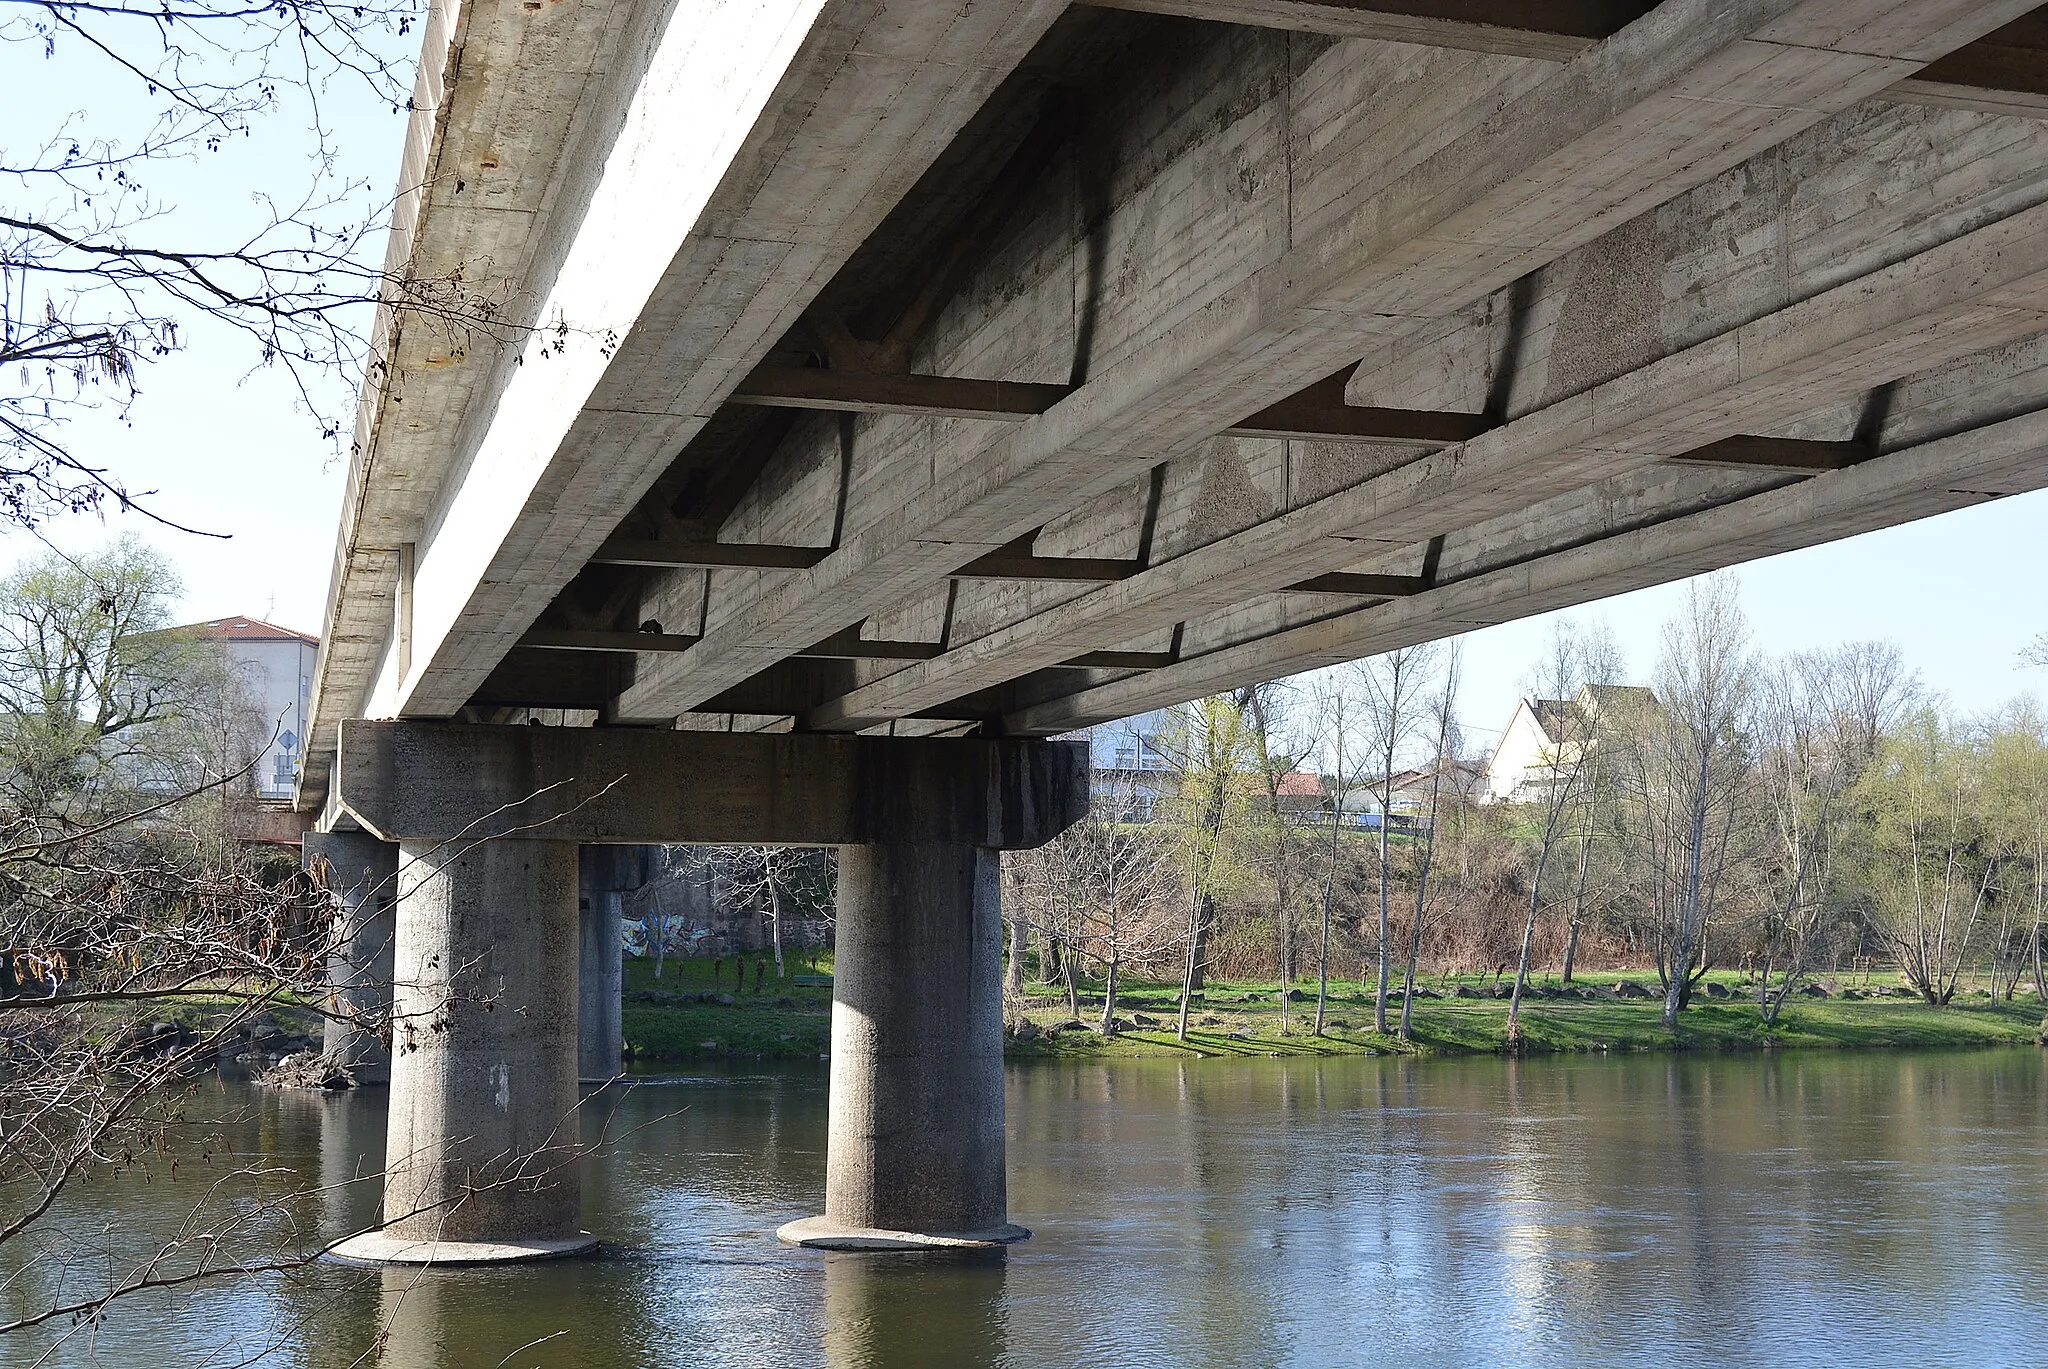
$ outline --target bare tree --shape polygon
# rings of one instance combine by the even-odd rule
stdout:
[[[682,868],[708,877],[713,894],[731,905],[761,909],[765,914],[777,980],[787,977],[784,949],[785,923],[798,910],[820,911],[831,904],[836,883],[836,859],[827,849],[774,846],[690,846],[675,848]]]
[[[1755,750],[1752,715],[1757,672],[1732,577],[1716,576],[1692,583],[1677,618],[1666,624],[1655,680],[1656,701],[1635,709],[1619,732],[1628,744],[1614,749],[1626,800],[1629,859],[1641,869],[1654,924],[1659,973],[1665,987],[1664,1026],[1671,1030],[1709,960],[1703,953],[1709,923],[1734,886],[1724,880],[1739,863],[1736,852],[1752,847],[1766,827],[1748,811]]]
[[[1447,647],[1441,684],[1429,704],[1434,735],[1427,801],[1415,842],[1415,900],[1409,947],[1405,965],[1402,1009],[1397,1035],[1402,1042],[1411,1040],[1413,1005],[1428,902],[1429,882],[1435,855],[1439,821],[1443,811],[1444,783],[1448,774],[1456,785],[1454,799],[1461,802],[1465,796],[1460,754],[1460,741],[1455,716],[1461,675],[1462,649],[1455,639]]]
[[[1890,643],[1858,643],[1835,650],[1797,654],[1760,674],[1758,696],[1759,770],[1777,839],[1778,897],[1766,911],[1757,1004],[1766,1023],[1774,1021],[1817,957],[1836,899],[1842,872],[1841,848],[1851,814],[1844,798],[1870,765],[1880,743],[1918,696],[1918,683]]]
[[[1400,648],[1352,666],[1362,702],[1371,755],[1378,772],[1372,783],[1378,800],[1377,850],[1378,898],[1377,971],[1375,998],[1375,1031],[1388,1031],[1387,1004],[1391,975],[1391,909],[1393,870],[1390,843],[1397,764],[1408,750],[1426,716],[1426,695],[1441,650],[1434,643]]]
[[[1079,1016],[1078,975],[1082,955],[1095,960],[1103,972],[1104,994],[1098,1030],[1107,1037],[1118,1032],[1116,1011],[1126,968],[1133,964],[1159,964],[1178,948],[1187,928],[1179,911],[1182,883],[1171,830],[1124,820],[1133,808],[1137,776],[1126,772],[1097,794],[1085,818],[1037,850],[1004,853],[1023,904],[1017,912],[1047,924],[1068,950],[1064,966],[1070,1015]]]
[[[1532,680],[1534,709],[1547,740],[1538,759],[1541,779],[1537,787],[1538,842],[1507,1018],[1506,1038],[1511,1049],[1521,1044],[1520,1008],[1525,993],[1544,881],[1556,849],[1568,830],[1571,816],[1585,806],[1585,789],[1601,740],[1601,706],[1588,687],[1610,683],[1619,666],[1605,634],[1581,632],[1568,622],[1559,621]]]
[[[1969,948],[1999,875],[2004,852],[1986,840],[1982,762],[1972,738],[1928,708],[1908,720],[1882,749],[1859,791],[1875,817],[1868,873],[1873,928],[1893,954],[1910,983],[1930,1005],[1945,1006],[1954,997]]]
[[[2000,901],[2020,915],[2020,935],[2000,940],[2010,954],[2005,994],[2009,997],[2021,970],[2030,969],[2037,1001],[2048,1001],[2048,974],[2044,974],[2044,928],[2048,928],[2048,727],[2030,701],[2023,701],[2009,712],[1992,734],[1987,762],[1986,801],[1991,840],[2000,848],[2008,880]]]
[[[1241,690],[1230,696],[1210,696],[1174,710],[1172,731],[1158,739],[1158,749],[1170,766],[1175,788],[1172,815],[1187,876],[1186,951],[1176,1029],[1178,1038],[1185,1040],[1191,998],[1204,986],[1209,938],[1214,927],[1216,893],[1234,872],[1225,839],[1226,829],[1242,824],[1246,774],[1254,752],[1247,722],[1251,691]]]
[[[1287,711],[1283,685],[1267,683],[1246,690],[1245,718],[1262,799],[1257,827],[1264,850],[1262,854],[1273,889],[1273,904],[1279,981],[1279,1028],[1282,1035],[1289,1033],[1289,994],[1295,975],[1297,954],[1295,942],[1296,926],[1295,890],[1299,836],[1282,792],[1300,757],[1315,748],[1283,744],[1282,735]]]
[[[137,505],[118,474],[75,452],[65,434],[68,419],[105,403],[125,411],[148,364],[195,343],[218,348],[231,368],[276,367],[288,377],[317,430],[337,444],[368,363],[372,305],[447,331],[458,349],[481,336],[508,337],[504,300],[477,284],[491,275],[474,261],[430,280],[378,261],[390,202],[383,189],[336,173],[340,141],[328,106],[410,108],[418,0],[287,0],[255,5],[226,0],[109,0],[83,5],[24,0],[0,18],[0,39],[22,61],[49,60],[100,98],[73,110],[22,102],[10,106],[9,144],[0,167],[0,374],[0,517],[28,526],[54,511]],[[234,150],[262,133],[293,143],[296,154],[263,158],[264,185],[210,185],[200,168],[235,162]],[[183,179],[209,208],[204,218],[180,215],[165,189]]]
[[[1356,779],[1355,753],[1361,743],[1362,707],[1355,695],[1355,681],[1348,672],[1332,671],[1319,676],[1313,688],[1324,762],[1329,768],[1329,803],[1326,858],[1320,895],[1317,1004],[1313,1031],[1317,1035],[1324,1033],[1329,981],[1329,948],[1335,890],[1342,851],[1341,846],[1345,808]]]

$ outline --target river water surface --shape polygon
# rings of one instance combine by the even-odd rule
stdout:
[[[609,1091],[585,1133],[612,1138],[584,1167],[586,1223],[608,1243],[600,1258],[512,1269],[393,1274],[330,1265],[149,1295],[101,1324],[0,1339],[0,1363],[69,1365],[544,1366],[1111,1366],[2048,1364],[2048,1086],[2042,1051],[1855,1053],[1593,1059],[1131,1061],[1014,1066],[1009,1074],[1011,1216],[1036,1236],[1000,1258],[821,1254],[778,1246],[776,1225],[820,1209],[825,1115],[824,1067],[692,1073]],[[304,1232],[338,1234],[373,1219],[381,1155],[382,1091],[330,1098],[221,1085],[201,1096],[205,1109],[241,1108],[228,1140],[330,1190],[303,1213]],[[73,1240],[124,1254],[170,1239],[199,1197],[211,1164],[187,1157],[179,1170],[97,1180],[70,1196],[58,1222]],[[16,1316],[56,1291],[56,1264],[16,1273],[5,1306]],[[80,1290],[108,1267],[83,1265],[62,1278]]]

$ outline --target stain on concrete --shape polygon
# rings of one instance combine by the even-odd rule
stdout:
[[[1552,403],[1624,374],[1656,358],[1664,351],[1661,324],[1663,252],[1654,210],[1626,223],[1580,249],[1550,348],[1544,403]]]
[[[1393,470],[1417,458],[1419,452],[1411,447],[1299,441],[1292,444],[1294,467],[1290,484],[1290,507],[1297,507]]]
[[[1189,517],[1186,533],[1187,546],[1203,545],[1269,518],[1276,512],[1271,500],[1254,484],[1236,439],[1221,437],[1210,442],[1200,490]]]

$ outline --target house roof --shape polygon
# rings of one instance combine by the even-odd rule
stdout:
[[[1277,794],[1281,797],[1324,797],[1327,791],[1320,776],[1304,772],[1294,771],[1280,777],[1277,786]]]
[[[1580,697],[1582,701],[1590,702],[1596,710],[1619,707],[1632,707],[1655,705],[1657,701],[1652,690],[1643,686],[1608,684],[1588,684],[1582,687]]]
[[[1527,700],[1533,717],[1548,740],[1554,743],[1560,743],[1564,737],[1564,724],[1572,705],[1571,700],[1539,699]]]
[[[245,641],[294,640],[315,646],[320,643],[317,637],[286,628],[249,616],[236,616],[179,626],[168,631],[214,640]]]

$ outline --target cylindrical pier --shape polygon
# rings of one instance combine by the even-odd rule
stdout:
[[[331,935],[327,969],[330,1000],[323,1035],[323,1054],[347,1068],[358,1083],[383,1083],[389,1079],[389,1053],[383,1034],[388,1023],[393,981],[396,885],[398,847],[363,831],[307,833],[303,849],[305,863],[335,899],[338,924]]]
[[[1007,1220],[1002,1042],[1000,886],[996,851],[958,843],[880,843],[843,849],[840,862],[830,1086],[826,1212],[782,1227],[784,1241],[833,1249],[910,1249],[1008,1244],[1030,1234]]]
[[[580,1223],[577,1060],[578,850],[573,842],[498,838],[487,841],[404,841],[398,907],[390,1108],[382,1228],[344,1243],[334,1254],[358,1261],[451,1264],[527,1260],[574,1253],[596,1244]]]
[[[619,1075],[624,1050],[622,1012],[623,988],[623,958],[621,929],[624,880],[626,861],[637,858],[637,847],[584,846],[580,853],[578,1005],[578,1072],[583,1083],[604,1083]]]

